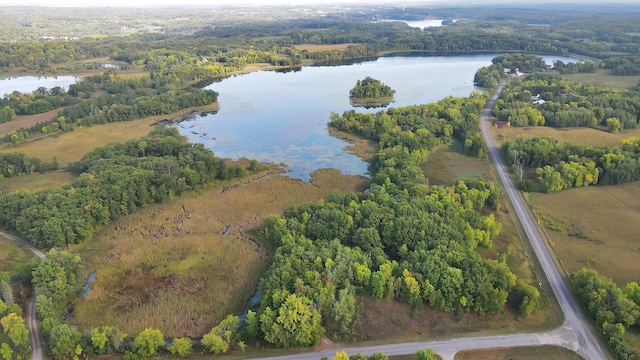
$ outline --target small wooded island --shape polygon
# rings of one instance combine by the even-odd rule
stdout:
[[[370,108],[371,107],[383,107],[389,105],[393,100],[393,95],[395,94],[395,90],[391,89],[389,86],[374,78],[367,76],[365,79],[357,81],[355,86],[350,91],[350,100],[352,105]]]

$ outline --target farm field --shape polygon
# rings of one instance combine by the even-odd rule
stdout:
[[[256,231],[265,215],[280,213],[287,207],[307,201],[318,201],[334,189],[342,191],[363,190],[367,185],[367,179],[359,176],[345,176],[334,170],[321,170],[314,173],[311,184],[279,175],[245,179],[187,195],[170,203],[151,206],[111,224],[92,240],[76,249],[89,266],[87,272],[98,270],[91,294],[77,300],[74,319],[82,330],[103,324],[112,324],[128,334],[135,334],[147,327],[158,327],[167,337],[180,336],[200,337],[227,314],[241,314],[269,263],[272,252],[268,245],[262,243]]]
[[[627,282],[639,280],[640,266],[638,259],[640,247],[636,241],[640,235],[640,229],[637,225],[640,221],[640,207],[637,200],[640,196],[640,181],[626,184],[613,186],[598,186],[571,189],[549,194],[529,193],[529,202],[539,220],[546,226],[545,233],[567,272],[572,273],[584,267],[595,269],[601,274],[614,279],[619,286],[624,286]]]
[[[538,126],[536,127],[505,127],[501,128],[491,127],[490,131],[497,146],[501,146],[504,141],[509,140],[513,140],[520,135],[525,135],[531,137],[548,137],[556,139],[561,142],[567,141],[594,146],[617,146],[621,144],[622,139],[640,135],[640,128],[632,129],[628,129],[616,134],[611,133],[603,130],[591,128],[555,128],[544,126]]]
[[[563,79],[576,82],[579,82],[590,85],[596,85],[627,90],[635,90],[638,86],[638,81],[640,81],[640,76],[615,76],[611,74],[611,70],[605,69],[599,69],[594,73],[570,74],[561,75]]]

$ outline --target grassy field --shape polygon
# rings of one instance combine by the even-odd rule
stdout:
[[[4,193],[10,193],[19,190],[23,190],[31,192],[59,187],[75,179],[75,176],[69,172],[60,170],[61,171],[50,172],[42,174],[35,174],[4,179],[3,188]]]
[[[616,134],[613,134],[603,130],[591,128],[555,128],[544,126],[536,127],[507,127],[499,128],[491,127],[490,131],[498,148],[506,140],[514,140],[517,136],[522,135],[533,137],[540,137],[544,136],[554,138],[561,142],[567,141],[594,146],[617,146],[621,144],[621,140],[627,138],[635,136],[640,136],[640,128],[632,129],[628,129]]]
[[[613,88],[629,90],[636,90],[638,86],[638,82],[640,81],[640,76],[616,76],[611,74],[611,70],[605,69],[598,69],[595,73],[573,74],[562,75],[562,78],[571,81],[592,85],[598,85]]]
[[[13,132],[22,128],[28,128],[40,122],[45,122],[49,121],[57,115],[63,108],[59,108],[43,113],[34,115],[22,116],[18,116],[15,120],[8,122],[0,124],[0,138],[7,134]]]
[[[501,349],[479,350],[458,352],[455,356],[454,360],[536,360],[540,359],[551,360],[572,360],[581,359],[583,358],[574,352],[564,348],[553,346],[538,346],[536,347],[521,347]]]
[[[450,186],[455,179],[473,178],[490,179],[492,176],[488,160],[469,157],[464,154],[461,142],[454,139],[451,143],[444,147],[435,151],[430,154],[428,160],[422,167],[425,174],[429,179],[429,183],[433,185],[439,185]]]
[[[241,314],[262,275],[268,266],[272,251],[267,245],[262,243],[256,231],[265,215],[281,213],[286,207],[306,201],[318,201],[334,189],[345,191],[362,190],[367,186],[367,179],[356,176],[343,176],[336,170],[320,170],[313,175],[311,184],[279,175],[273,175],[250,181],[244,180],[188,195],[168,204],[154,205],[113,223],[93,239],[76,250],[89,265],[87,271],[98,270],[92,293],[77,301],[74,319],[82,330],[104,324],[115,325],[127,334],[135,334],[147,327],[159,327],[167,337],[182,336],[200,337],[227,314]]]
[[[295,45],[295,48],[299,50],[305,50],[309,52],[318,52],[323,51],[340,50],[338,51],[345,50],[348,46],[359,45],[356,43],[345,43],[341,44],[323,44],[319,45],[313,44],[305,44]]]
[[[640,237],[640,202],[640,181],[616,186],[602,186],[571,189],[549,194],[530,194],[529,201],[537,217],[546,227],[545,231],[554,249],[560,258],[566,271],[571,273],[585,267],[591,268],[606,276],[614,279],[621,287],[630,281],[640,281],[640,245],[637,241]]]
[[[83,155],[97,147],[106,145],[112,142],[124,142],[128,140],[145,136],[153,129],[152,125],[160,120],[178,118],[190,113],[210,110],[218,106],[216,104],[209,107],[195,108],[176,113],[126,122],[112,123],[88,127],[79,128],[71,132],[58,134],[31,141],[14,147],[7,147],[0,149],[0,152],[21,152],[33,157],[37,157],[45,161],[51,161],[55,155],[62,168],[69,162],[79,160]]]
[[[32,253],[22,246],[10,239],[0,236],[0,272],[10,272],[19,266],[27,263],[34,257]]]

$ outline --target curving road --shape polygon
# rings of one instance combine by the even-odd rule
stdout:
[[[607,358],[590,330],[553,261],[534,223],[508,174],[507,170],[488,131],[488,117],[505,85],[503,80],[483,111],[480,121],[481,130],[486,144],[499,176],[522,224],[529,240],[565,316],[565,321],[562,326],[550,332],[461,338],[436,341],[427,341],[345,348],[255,359],[284,360],[293,360],[318,359],[322,357],[332,358],[337,351],[345,351],[349,354],[361,353],[367,355],[377,352],[382,352],[390,356],[413,354],[418,350],[430,347],[445,360],[452,360],[458,351],[477,349],[503,348],[521,346],[557,345],[572,350],[589,360],[603,360]],[[31,334],[32,352],[32,360],[42,360],[42,345],[35,316],[35,296],[31,297],[27,310],[27,324]],[[44,254],[27,242],[12,235],[0,232],[0,236],[9,238],[25,246],[40,258],[44,258]]]
[[[337,351],[345,351],[349,354],[361,353],[369,356],[375,352],[382,352],[390,356],[415,354],[417,350],[430,347],[445,360],[453,360],[455,354],[459,351],[477,349],[504,348],[522,346],[556,345],[569,349],[589,360],[603,360],[607,358],[590,330],[553,261],[533,221],[511,179],[495,145],[488,131],[488,117],[506,83],[503,80],[481,114],[480,125],[484,139],[499,176],[522,224],[529,240],[564,314],[565,320],[562,326],[552,331],[543,333],[501,335],[495,336],[460,338],[438,341],[429,341],[379,345],[327,350],[316,352],[272,357],[256,358],[262,360],[295,360],[318,359],[322,357],[332,358]]]
[[[39,332],[36,316],[36,309],[35,292],[30,299],[26,311],[26,324],[29,330],[31,343],[32,355],[32,360],[42,360],[42,341]],[[0,236],[8,238],[15,241],[24,246],[41,259],[45,259],[45,254],[26,241],[22,239],[7,233],[0,232]]]
[[[503,80],[482,113],[480,121],[481,130],[486,144],[499,176],[530,242],[541,266],[563,311],[565,318],[564,327],[575,332],[579,344],[580,354],[590,360],[607,359],[578,308],[550,255],[536,227],[513,182],[509,176],[505,165],[498,152],[493,140],[488,131],[488,117],[505,85]]]

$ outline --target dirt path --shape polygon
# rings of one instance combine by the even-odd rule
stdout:
[[[36,316],[36,297],[34,293],[29,300],[26,313],[26,321],[30,334],[32,354],[32,360],[42,360],[42,350],[43,346],[41,337],[40,336]],[[8,238],[15,241],[24,246],[34,253],[38,257],[42,259],[46,258],[44,254],[29,243],[22,239],[7,233],[0,232],[0,236]]]

